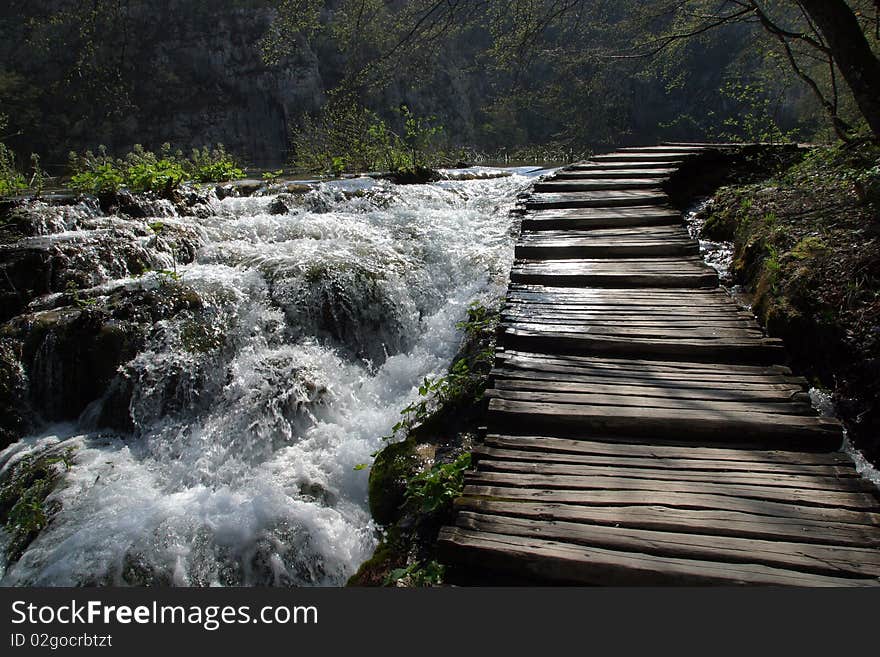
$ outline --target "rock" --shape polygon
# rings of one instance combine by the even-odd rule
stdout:
[[[418,469],[420,461],[415,450],[416,446],[415,441],[408,439],[401,442],[388,445],[377,454],[369,476],[369,505],[372,516],[379,524],[388,525],[395,523],[399,519],[401,506],[403,505],[407,482]]]
[[[0,342],[0,450],[17,441],[31,429],[34,423],[33,414],[27,399],[27,380],[22,365],[17,356],[16,344],[8,338],[2,338]]]
[[[290,213],[296,205],[296,199],[292,194],[286,193],[278,195],[271,203],[269,207],[269,213],[273,215],[285,215]]]
[[[421,166],[417,167],[397,170],[384,175],[383,178],[391,181],[396,184],[426,184],[439,181],[443,178],[440,173],[436,170]]]

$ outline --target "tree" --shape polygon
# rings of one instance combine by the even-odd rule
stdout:
[[[860,114],[876,138],[880,138],[880,62],[875,51],[880,25],[880,0],[670,0],[659,0],[650,3],[597,0],[515,0],[492,4],[483,0],[415,0],[391,12],[388,3],[348,0],[342,2],[343,14],[357,16],[358,24],[371,24],[364,16],[382,11],[383,43],[376,43],[375,56],[349,79],[362,79],[364,71],[377,72],[377,64],[402,65],[401,56],[424,51],[423,45],[436,43],[443,35],[479,23],[487,28],[494,40],[489,50],[496,62],[519,65],[537,51],[562,50],[570,57],[574,55],[563,39],[589,47],[575,36],[575,30],[594,32],[602,21],[617,31],[617,40],[589,53],[595,61],[619,59],[648,59],[679,42],[701,38],[711,31],[735,25],[758,26],[776,45],[793,73],[811,90],[839,137],[848,139],[854,130],[841,113],[841,93],[838,76],[846,82]],[[349,32],[363,49],[364,40],[357,29]]]
[[[862,114],[876,138],[880,138],[880,60],[871,48],[854,12],[844,0],[800,0],[800,4],[818,28],[825,40],[826,45],[850,88]],[[880,2],[875,1],[875,6],[880,14]]]

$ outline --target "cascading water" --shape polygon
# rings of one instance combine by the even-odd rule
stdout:
[[[424,377],[439,374],[448,366],[461,338],[455,327],[472,301],[497,297],[505,285],[512,254],[511,207],[517,193],[531,181],[525,169],[505,177],[400,187],[367,179],[321,184],[303,195],[269,195],[219,200],[212,196],[198,216],[179,216],[171,205],[156,204],[149,219],[123,220],[83,205],[63,210],[74,218],[49,220],[33,240],[75,240],[79,257],[105,262],[98,230],[126,231],[128,250],[115,258],[143,262],[150,271],[140,276],[119,275],[126,267],[93,266],[79,305],[105,301],[117,290],[186,299],[180,310],[151,322],[142,348],[122,365],[109,391],[88,406],[76,422],[52,425],[10,446],[0,456],[3,474],[23,458],[54,446],[72,447],[72,465],[48,499],[61,509],[2,575],[3,585],[170,584],[179,585],[341,585],[375,545],[375,530],[365,507],[367,470],[354,470],[377,450]],[[100,428],[119,397],[112,390],[127,386],[129,432]],[[57,313],[59,292],[32,301],[30,312]],[[170,239],[184,235],[193,246],[193,261],[183,265]],[[59,378],[50,347],[43,346],[44,375]]]

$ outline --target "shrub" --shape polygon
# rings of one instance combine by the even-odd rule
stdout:
[[[78,191],[94,194],[113,193],[124,187],[136,192],[152,191],[168,193],[187,180],[199,182],[222,182],[243,177],[243,171],[221,145],[214,148],[194,149],[191,158],[184,158],[181,151],[172,152],[170,145],[164,143],[158,155],[137,145],[123,158],[113,158],[107,155],[105,146],[99,147],[97,155],[91,151],[80,154],[70,153],[71,187]]]

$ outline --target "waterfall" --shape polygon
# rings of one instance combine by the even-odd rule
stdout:
[[[354,467],[369,462],[425,376],[442,374],[456,352],[461,337],[455,326],[471,302],[496,298],[505,288],[513,251],[512,207],[517,193],[531,182],[529,169],[512,169],[503,177],[446,180],[435,184],[399,186],[366,178],[310,185],[309,192],[218,198],[211,192],[191,215],[159,201],[150,205],[149,219],[104,214],[93,203],[63,208],[45,207],[27,248],[50,250],[76,261],[82,283],[69,312],[73,327],[92,308],[110,308],[125,320],[102,320],[101,335],[122,324],[139,336],[135,348],[119,347],[120,363],[109,385],[95,392],[75,383],[81,375],[65,341],[50,332],[34,355],[29,375],[46,410],[48,423],[0,453],[0,480],[23,458],[50,449],[72,448],[72,462],[47,500],[60,510],[2,575],[2,585],[341,585],[372,552],[377,536],[366,506],[367,472]],[[71,299],[56,289],[29,302],[31,322],[57,322]],[[73,394],[88,403],[77,419],[63,416],[64,400]]]

